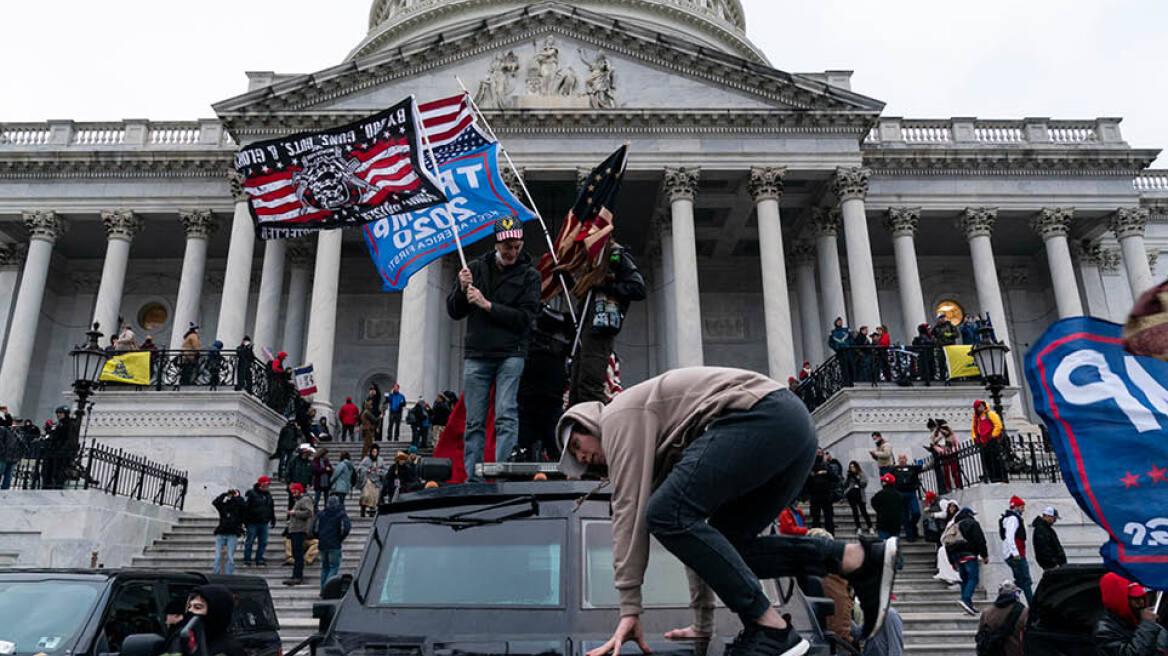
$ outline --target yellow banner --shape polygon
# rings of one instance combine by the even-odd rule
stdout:
[[[106,363],[98,380],[137,385],[150,385],[150,359],[151,353],[146,351],[130,352],[112,356]]]
[[[970,353],[972,345],[950,345],[944,347],[950,379],[979,376],[981,373]]]

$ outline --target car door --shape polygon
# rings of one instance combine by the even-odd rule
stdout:
[[[106,644],[102,646],[103,651],[115,652],[120,651],[123,639],[129,635],[143,633],[165,634],[162,614],[163,608],[159,601],[158,586],[154,581],[129,579],[117,583],[99,632]]]

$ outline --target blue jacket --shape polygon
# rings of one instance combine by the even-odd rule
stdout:
[[[406,396],[400,392],[394,392],[387,395],[390,413],[400,413],[406,403]]]
[[[339,497],[330,496],[326,504],[326,508],[317,514],[313,522],[312,531],[318,540],[318,550],[341,549],[343,540],[347,537],[351,529],[351,522],[344,509]]]
[[[845,327],[840,327],[832,330],[829,336],[828,344],[832,351],[838,351],[843,348],[852,345],[852,341],[849,330]]]

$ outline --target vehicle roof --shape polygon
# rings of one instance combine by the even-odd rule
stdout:
[[[0,580],[24,580],[33,581],[47,579],[105,581],[112,578],[157,580],[166,578],[193,577],[205,581],[213,581],[243,588],[260,587],[267,587],[266,580],[258,576],[224,575],[210,575],[204,572],[193,571],[132,568],[89,569],[85,568],[11,568],[0,570]]]

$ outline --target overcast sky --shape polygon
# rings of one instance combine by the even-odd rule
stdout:
[[[777,68],[792,72],[852,69],[854,90],[887,102],[886,115],[928,118],[971,116],[988,118],[1121,116],[1123,137],[1134,147],[1168,147],[1168,2],[1161,0],[983,0],[977,3],[928,0],[745,0],[749,35]],[[209,104],[246,90],[245,70],[309,73],[339,63],[365,33],[370,0],[202,0],[195,2],[144,0],[5,2],[0,58],[5,67],[0,92],[0,121],[115,120],[124,118],[189,119],[214,116]],[[1161,156],[1157,165],[1168,166],[1168,157]]]

